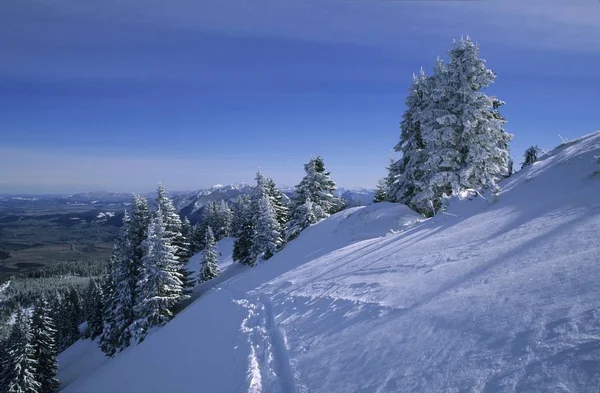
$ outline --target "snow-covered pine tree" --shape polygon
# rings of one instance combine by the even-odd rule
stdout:
[[[102,285],[96,280],[90,280],[86,292],[86,296],[84,300],[84,308],[85,320],[87,321],[89,337],[93,340],[101,334],[103,330],[103,302]]]
[[[194,225],[192,225],[190,245],[190,252],[193,256],[204,248],[205,235],[206,229],[202,220]]]
[[[108,356],[112,356],[115,352],[120,351],[130,345],[131,335],[130,328],[136,319],[134,308],[137,301],[136,286],[142,275],[142,265],[141,261],[143,253],[142,243],[147,236],[147,230],[150,219],[150,213],[147,200],[139,195],[134,195],[131,204],[131,214],[125,212],[123,220],[123,226],[114,248],[109,271],[109,276],[105,282],[107,287],[93,299],[96,309],[102,304],[103,310],[103,328],[100,337],[100,347]],[[97,320],[95,318],[90,326],[94,334],[98,334],[96,324]],[[93,317],[98,318],[97,314]]]
[[[214,237],[211,226],[206,229],[206,235],[205,246],[203,254],[202,266],[199,277],[199,283],[207,281],[216,277],[221,273],[218,267],[218,257],[216,249],[215,237]]]
[[[387,201],[387,187],[386,180],[387,179],[383,178],[378,181],[378,182],[375,190],[373,199],[373,203],[377,203]]]
[[[15,321],[8,339],[8,348],[6,360],[0,372],[0,386],[3,392],[10,393],[39,393],[40,389],[40,383],[36,374],[37,362],[35,358],[35,351],[32,344],[33,338],[30,319],[21,309],[17,313]]]
[[[138,284],[138,290],[139,298],[135,310],[138,319],[132,326],[133,339],[138,342],[142,341],[147,334],[149,329],[155,326],[161,326],[167,323],[173,316],[172,310],[183,297],[184,289],[180,269],[181,265],[175,253],[177,248],[171,245],[172,236],[167,231],[160,204],[157,208],[157,213],[150,223],[147,239],[144,243],[144,256],[142,260],[144,276]]]
[[[505,103],[494,97],[489,96],[480,91],[493,83],[496,77],[495,73],[485,65],[485,61],[479,57],[479,47],[467,36],[454,43],[453,48],[449,52],[450,61],[448,67],[450,85],[456,88],[456,99],[451,107],[452,113],[458,121],[457,127],[458,133],[458,149],[461,153],[461,169],[459,173],[460,184],[463,190],[490,190],[496,193],[499,189],[497,182],[506,175],[510,158],[509,146],[512,136],[504,130],[505,120],[499,113],[499,108]]]
[[[532,145],[527,149],[526,150],[524,154],[524,161],[521,165],[521,169],[522,169],[537,162],[539,154],[541,153],[541,149],[536,145]]]
[[[116,351],[121,351],[130,345],[131,335],[129,328],[135,320],[135,315],[134,308],[136,300],[136,283],[140,280],[141,266],[135,259],[136,247],[132,242],[132,233],[135,231],[131,228],[132,224],[131,217],[126,213],[123,220],[122,237],[118,239],[113,253],[112,280],[114,287],[112,294],[114,298],[110,302],[113,307],[112,314],[113,330]]]
[[[253,266],[255,261],[252,257],[251,251],[254,234],[253,212],[251,198],[247,195],[241,195],[236,202],[234,206],[234,220],[232,226],[233,235],[236,237],[233,250],[233,260],[239,263],[251,266]]]
[[[344,200],[340,197],[335,197],[336,183],[331,178],[331,173],[326,171],[323,159],[321,156],[317,156],[314,161],[314,166],[316,173],[313,183],[314,187],[310,195],[312,200],[320,206],[328,214],[333,214],[345,209],[346,205]]]
[[[61,300],[59,311],[58,309],[59,316],[57,320],[57,327],[60,332],[60,340],[58,343],[58,349],[62,351],[81,338],[79,327],[84,320],[80,297],[75,288],[70,288]]]
[[[254,234],[252,241],[251,255],[254,260],[266,260],[273,256],[283,245],[283,229],[277,220],[276,213],[273,202],[269,194],[267,179],[258,171],[256,178],[257,183],[252,194]]]
[[[423,109],[429,98],[431,85],[431,80],[427,78],[422,69],[418,75],[413,75],[413,79],[409,94],[405,102],[407,108],[400,125],[401,133],[399,143],[394,147],[395,151],[403,154],[399,160],[390,164],[389,168],[387,194],[390,200],[411,205],[412,198],[420,192],[422,186],[421,181],[425,171],[423,165],[427,158],[425,151],[425,145],[423,141],[420,116]]]
[[[289,214],[289,218],[286,231],[286,240],[291,240],[300,233],[296,229],[301,227],[300,222],[305,222],[303,215],[305,214],[305,203],[309,198],[312,204],[312,213],[317,221],[318,221],[344,208],[344,204],[342,200],[334,195],[335,187],[335,182],[330,178],[330,173],[325,171],[323,160],[320,156],[310,160],[304,167],[306,174],[300,183],[296,185],[294,194],[291,199]],[[295,227],[295,231],[290,229]]]
[[[114,257],[117,246],[113,245],[113,255],[109,263],[108,270],[103,280],[102,301],[103,305],[102,312],[102,332],[100,333],[98,342],[101,350],[108,356],[113,356],[116,351],[116,335],[117,331],[114,317],[115,303],[113,275],[112,271],[114,270]]]
[[[32,344],[34,351],[34,357],[37,361],[36,370],[36,379],[40,384],[39,393],[54,393],[58,391],[59,387],[59,383],[56,377],[58,367],[57,360],[56,333],[55,324],[51,316],[51,310],[49,304],[45,299],[41,299],[36,306],[33,316],[32,327]]]
[[[185,259],[189,260],[195,253],[193,249],[193,228],[188,217],[184,217],[182,221],[182,234],[186,241],[188,245],[187,250],[187,254],[185,255]]]
[[[511,158],[510,157],[508,164],[507,170],[507,174],[506,177],[511,177],[514,172],[514,160]]]
[[[224,238],[230,235],[232,222],[233,218],[233,214],[231,209],[229,205],[225,200],[222,200],[215,204],[215,209],[216,213],[215,220],[212,224],[217,226],[211,228],[216,241],[222,240]]]
[[[267,192],[272,202],[275,212],[277,220],[281,227],[284,229],[288,219],[288,207],[289,199],[281,190],[277,189],[276,184],[272,178],[265,178]]]
[[[410,204],[420,212],[430,215],[443,206],[446,196],[488,189],[496,193],[498,180],[507,173],[509,156],[508,143],[513,136],[504,131],[505,120],[497,113],[500,102],[497,98],[485,95],[482,91],[494,81],[496,75],[485,66],[485,61],[479,57],[479,50],[476,44],[467,37],[455,42],[449,52],[450,62],[446,65],[439,58],[436,64],[429,94],[418,117],[427,159],[423,166],[424,172],[422,190],[411,199]]]
[[[156,202],[159,209],[156,211],[161,213],[165,228],[165,236],[169,238],[170,245],[175,248],[175,253],[179,266],[179,271],[183,285],[184,292],[181,294],[182,298],[188,298],[194,286],[194,282],[191,276],[191,272],[187,266],[190,254],[189,249],[190,246],[182,232],[182,222],[163,184],[159,184],[157,188],[157,195]]]
[[[286,231],[286,235],[288,239],[295,239],[300,233],[300,232],[309,226],[319,221],[318,217],[322,216],[322,212],[320,206],[313,204],[309,196],[307,196],[304,203],[295,209],[294,219],[288,222],[288,227]],[[315,208],[320,212],[315,215]]]
[[[233,218],[233,214],[230,205],[224,200],[219,201],[210,201],[205,207],[202,222],[202,230],[203,242],[206,237],[206,228],[211,227],[216,241],[218,241],[230,235]]]

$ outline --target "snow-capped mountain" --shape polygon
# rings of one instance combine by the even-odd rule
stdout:
[[[375,190],[366,188],[353,188],[349,189],[341,187],[336,190],[336,194],[344,199],[349,207],[361,206],[365,206],[371,204],[373,200]]]
[[[234,202],[240,195],[250,193],[253,188],[246,183],[235,183],[237,184],[223,185],[218,184],[208,188],[186,193],[176,195],[171,198],[175,207],[182,216],[187,216],[192,222],[196,222],[202,217],[203,209],[210,201],[219,201],[224,200],[230,202]]]
[[[403,205],[386,203],[348,209],[309,227],[270,260],[252,269],[230,264],[219,279],[196,289],[194,301],[168,324],[145,339],[107,361],[89,341],[78,342],[61,355],[59,378],[65,382],[63,392],[238,392],[485,392],[597,392],[600,366],[600,243],[597,238],[600,231],[600,131],[557,147],[534,164],[501,182],[502,190],[496,199],[453,200],[447,213],[425,220]]]

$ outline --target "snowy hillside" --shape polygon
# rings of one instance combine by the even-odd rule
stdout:
[[[199,293],[197,299],[165,326],[137,346],[129,348],[67,385],[63,392],[341,392],[597,392],[600,384],[600,177],[600,131],[557,148],[538,162],[503,182],[503,190],[495,203],[478,199],[454,202],[447,213],[423,222],[405,206],[386,203],[348,209],[309,228],[269,261],[249,270],[232,264],[224,278]]]

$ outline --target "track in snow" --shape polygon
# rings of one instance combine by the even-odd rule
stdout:
[[[276,392],[297,393],[296,378],[290,363],[286,341],[282,332],[278,327],[276,323],[271,299],[264,295],[259,295],[253,303],[247,299],[233,300],[236,304],[240,305],[248,310],[248,315],[243,321],[239,331],[247,335],[247,339],[250,346],[250,353],[248,359],[248,393]]]

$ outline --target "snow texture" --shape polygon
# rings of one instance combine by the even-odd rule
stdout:
[[[310,227],[267,262],[248,268],[232,265],[173,320],[137,346],[125,350],[65,387],[64,392],[312,392],[548,392],[597,393],[600,385],[600,245],[597,238],[600,231],[600,167],[594,156],[600,155],[600,132],[560,146],[499,185],[503,188],[496,202],[478,198],[451,202],[448,212],[424,221],[404,205],[383,203],[342,211]]]

